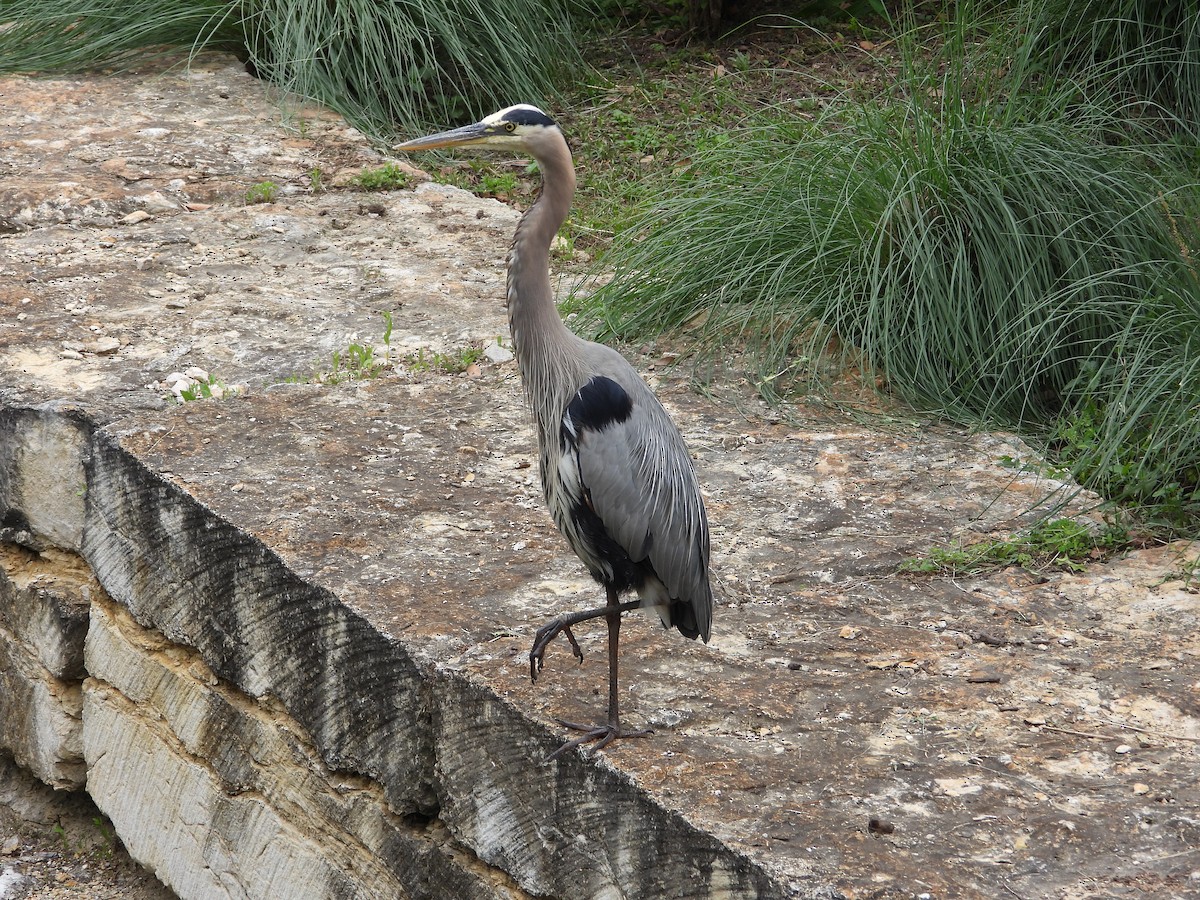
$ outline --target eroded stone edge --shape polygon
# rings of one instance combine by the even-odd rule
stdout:
[[[389,810],[380,785],[369,779],[328,770],[302,728],[270,697],[254,700],[216,676],[197,654],[136,623],[130,613],[110,600],[93,602],[87,646],[84,747],[89,766],[89,789],[133,854],[183,897],[374,898],[461,896],[516,899],[525,895],[470,854],[456,848],[444,829],[415,817],[402,818]]]
[[[399,643],[388,639],[329,592],[300,580],[271,550],[123,451],[118,434],[98,430],[78,448],[88,484],[79,541],[83,556],[130,623],[188,654],[250,705],[276,704],[308,739],[325,772],[379,786],[388,815],[448,830],[451,844],[484,868],[497,896],[520,896],[525,891],[548,896],[659,896],[686,884],[688,896],[795,897],[751,860],[666,809],[606,762],[572,757],[549,767],[540,764],[555,738],[487,688],[452,670],[422,670]],[[125,722],[139,704],[93,672],[84,692],[85,756],[95,769],[97,802],[117,824],[118,834],[139,829],[156,838],[172,833],[166,822],[147,829],[134,811],[145,804],[113,787],[139,782],[130,773],[184,766],[174,778],[182,783],[208,772],[209,785],[235,798],[244,794],[236,780],[212,777],[214,761],[200,754],[141,762],[112,755],[105,737],[123,726],[132,745],[158,735],[156,754],[166,752],[167,738],[140,720]],[[156,867],[153,851],[130,840],[135,856]],[[0,490],[5,510],[31,499]],[[166,873],[184,897],[190,883],[179,873]],[[205,887],[245,885],[228,873]],[[192,808],[200,825],[217,809]],[[236,819],[238,803],[213,801]],[[217,859],[243,851],[227,845]],[[317,651],[301,659],[296,649]],[[433,868],[455,868],[443,859]],[[98,667],[99,649],[88,655]]]

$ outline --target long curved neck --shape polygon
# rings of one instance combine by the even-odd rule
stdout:
[[[545,427],[550,424],[546,417],[561,416],[562,408],[557,408],[556,387],[563,383],[563,368],[577,359],[579,339],[564,325],[555,305],[548,264],[551,243],[568,214],[576,183],[570,151],[561,135],[556,132],[545,137],[547,145],[534,153],[542,175],[542,190],[537,200],[518,223],[509,257],[507,276],[507,300],[509,320],[517,358],[527,394],[536,417]]]

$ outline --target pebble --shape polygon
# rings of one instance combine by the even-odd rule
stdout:
[[[111,337],[102,337],[93,341],[87,342],[83,348],[85,351],[100,355],[104,355],[113,353],[120,349],[121,344],[117,338]]]
[[[879,818],[873,817],[868,820],[868,832],[876,834],[882,834],[889,835],[895,833],[895,825],[889,821]]]
[[[136,210],[121,218],[120,223],[126,225],[134,225],[142,223],[152,218],[151,214],[143,210]]]
[[[1132,785],[1132,792],[1137,795],[1144,795],[1149,792],[1150,788],[1146,783],[1137,782]]]
[[[993,683],[1000,683],[1002,679],[998,673],[986,670],[977,670],[969,673],[966,677],[968,683],[984,684]]]
[[[484,347],[483,354],[489,361],[499,364],[508,362],[514,359],[513,351],[501,346],[494,339]]]
[[[163,213],[176,211],[180,206],[169,199],[159,191],[154,191],[140,197],[139,199],[148,213]]]

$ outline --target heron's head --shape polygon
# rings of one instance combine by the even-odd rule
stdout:
[[[476,147],[532,153],[552,133],[561,134],[555,122],[541,110],[531,105],[519,104],[498,111],[473,124],[419,138],[396,145],[391,149],[407,152],[445,148]]]

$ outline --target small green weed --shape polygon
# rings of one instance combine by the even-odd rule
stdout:
[[[399,190],[409,187],[411,183],[411,177],[396,164],[388,162],[381,167],[373,169],[364,169],[361,173],[350,180],[350,184],[355,188],[362,191],[376,191]]]
[[[516,190],[519,184],[517,176],[512,173],[502,173],[491,175],[483,175],[480,180],[480,185],[479,189],[482,194],[495,196],[510,194]]]
[[[312,193],[321,193],[325,190],[324,185],[324,175],[322,171],[319,167],[314,167],[309,170],[309,186]]]
[[[390,341],[393,331],[394,324],[392,311],[383,311],[382,316],[384,323],[382,352],[372,345],[355,342],[349,342],[345,349],[333,351],[331,358],[331,368],[324,371],[315,371],[308,377],[294,375],[281,379],[285,383],[339,384],[346,381],[371,379],[378,376],[386,369],[392,366]]]
[[[1030,569],[1050,566],[1072,571],[1083,571],[1086,562],[1106,557],[1128,543],[1128,534],[1124,528],[1111,523],[1097,531],[1085,524],[1069,519],[1059,519],[1041,523],[1022,535],[1006,540],[985,541],[969,545],[960,544],[950,548],[933,548],[927,555],[904,561],[899,568],[901,572],[921,574],[973,575],[1017,565]]]
[[[361,380],[376,377],[383,369],[386,363],[376,357],[373,346],[352,342],[342,351],[334,351],[332,355],[332,369],[319,378],[320,383],[336,384],[349,380]]]
[[[115,833],[102,817],[97,816],[92,819],[93,828],[98,834],[102,843],[94,852],[99,858],[109,859],[114,855],[117,839]]]
[[[51,830],[54,834],[62,843],[64,848],[64,852],[68,855],[74,855],[75,849],[63,825],[59,822],[52,826]]]
[[[445,166],[433,175],[438,183],[451,185],[484,197],[491,197],[505,202],[530,200],[535,195],[537,180],[537,171],[535,166],[526,167],[520,174],[500,168],[497,164],[484,160],[464,160],[463,164]]]
[[[465,371],[482,357],[483,351],[479,348],[468,348],[443,354],[435,351],[426,352],[424,348],[420,348],[415,354],[410,354],[402,360],[411,372],[423,372],[436,371],[448,374],[459,374]]]
[[[237,392],[223,383],[214,375],[209,375],[207,381],[197,381],[190,386],[179,391],[179,402],[190,402],[203,399],[223,399],[223,398]]]
[[[253,185],[245,192],[245,202],[248,204],[261,204],[274,202],[278,195],[279,191],[279,186],[272,181],[266,180]]]

